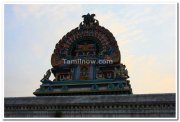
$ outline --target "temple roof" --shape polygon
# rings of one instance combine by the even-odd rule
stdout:
[[[65,35],[59,41],[56,45],[53,53],[51,57],[51,63],[53,67],[57,66],[62,64],[62,58],[70,59],[74,56],[72,56],[72,52],[74,52],[74,48],[79,45],[79,47],[82,47],[82,42],[86,42],[90,44],[86,44],[90,46],[94,43],[97,49],[96,53],[97,52],[98,53],[97,56],[100,55],[104,58],[108,57],[108,58],[112,59],[114,63],[119,63],[120,61],[121,56],[120,55],[120,51],[118,47],[117,42],[115,38],[111,32],[107,29],[99,25],[99,24],[98,20],[94,19],[95,14],[86,14],[88,15],[83,15],[84,21],[80,23],[79,27],[73,29]]]

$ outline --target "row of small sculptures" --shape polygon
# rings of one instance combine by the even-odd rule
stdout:
[[[115,68],[115,73],[117,78],[118,77],[127,78],[125,79],[129,78],[128,73],[128,72],[125,65],[121,64],[119,68]],[[47,69],[46,75],[45,73],[44,77],[40,80],[43,81],[49,80],[49,79],[51,75],[51,69],[50,69],[48,71]]]

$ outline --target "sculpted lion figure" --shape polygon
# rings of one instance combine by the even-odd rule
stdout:
[[[49,78],[51,75],[51,70],[50,69],[48,70],[47,71],[42,80],[40,81],[49,80]]]

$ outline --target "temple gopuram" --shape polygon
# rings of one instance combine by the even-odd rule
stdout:
[[[4,118],[8,120],[15,118],[40,118],[46,120],[45,118],[65,118],[82,121],[81,117],[93,118],[90,120],[104,120],[108,118],[116,117],[116,120],[129,120],[133,118],[145,118],[150,120],[155,119],[160,120],[176,120],[177,115],[176,108],[176,93],[144,94],[133,94],[132,91],[129,79],[128,71],[125,66],[121,61],[121,57],[117,42],[112,33],[107,29],[99,25],[99,21],[94,18],[96,14],[88,14],[82,16],[84,20],[80,23],[78,27],[67,33],[56,45],[51,57],[51,62],[52,68],[47,70],[46,74],[44,76],[40,81],[42,83],[38,89],[32,94],[36,95],[32,97],[6,97],[4,100]],[[51,73],[55,79],[50,80]]]
[[[96,94],[132,94],[132,90],[128,78],[128,72],[125,65],[121,63],[120,51],[118,47],[117,42],[112,33],[107,29],[99,25],[99,21],[94,18],[95,14],[88,14],[81,16],[85,19],[80,23],[79,27],[76,28],[67,33],[55,46],[54,52],[51,57],[51,62],[52,68],[47,71],[42,80],[41,79],[42,84],[39,89],[38,88],[33,94],[37,96],[64,95],[84,95],[89,94],[87,95]],[[53,81],[49,80],[51,73],[55,76]]]

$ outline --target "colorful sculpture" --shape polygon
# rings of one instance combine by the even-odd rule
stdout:
[[[120,53],[117,43],[113,35],[110,31],[99,25],[99,21],[94,18],[95,14],[89,14],[83,15],[84,21],[80,23],[79,27],[76,28],[67,33],[56,45],[53,53],[51,59],[52,69],[47,71],[47,72],[43,79],[41,80],[43,84],[33,94],[39,96],[46,95],[67,95],[78,94],[82,95],[89,94],[132,94],[132,90],[128,79],[129,78],[127,68],[119,61],[121,60]],[[52,72],[55,78],[53,81],[49,82],[50,73]]]

